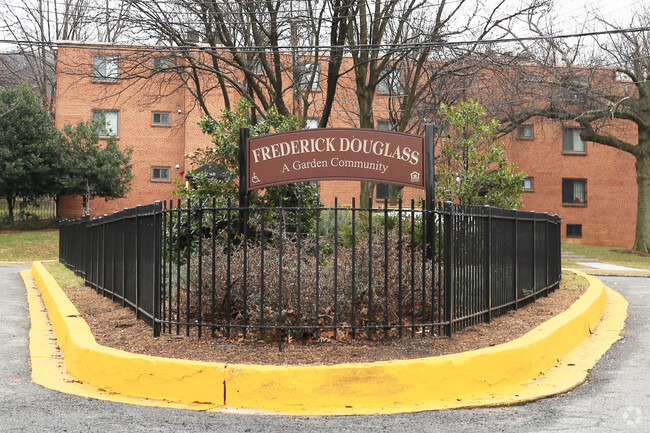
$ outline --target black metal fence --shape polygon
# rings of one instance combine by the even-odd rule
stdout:
[[[257,206],[239,208],[230,204],[213,201],[197,203],[188,201],[138,207],[93,220],[82,219],[61,224],[60,260],[83,276],[99,292],[135,309],[138,315],[153,325],[155,336],[162,332],[274,341],[306,340],[444,335],[515,309],[558,287],[561,274],[560,247],[560,217],[544,214],[444,203],[432,212],[416,206],[415,201],[392,208],[382,207],[338,206],[317,208]]]
[[[54,199],[50,198],[32,201],[24,201],[21,199],[17,199],[13,210],[15,218],[20,219],[36,218],[41,219],[54,218],[57,216],[56,209],[56,204]],[[9,207],[7,201],[4,199],[0,199],[0,217],[9,215]]]
[[[139,319],[143,319],[154,326],[154,332],[158,335],[161,264],[161,235],[162,205],[158,202],[154,204],[128,209],[106,216],[91,220],[87,217],[72,221],[67,220],[60,223],[59,260],[69,268],[85,278],[87,284],[105,296],[133,309]]]

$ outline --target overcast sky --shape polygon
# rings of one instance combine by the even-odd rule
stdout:
[[[594,18],[596,15],[604,17],[623,27],[627,27],[630,23],[630,19],[634,10],[638,10],[640,5],[647,4],[647,0],[555,0],[556,4],[556,8],[558,16],[554,23],[558,29],[566,29],[569,31],[580,30],[583,25],[600,27]]]
[[[650,0],[555,0],[555,14],[547,16],[552,22],[554,34],[580,33],[595,30],[604,30],[605,26],[599,23],[594,17],[598,16],[605,17],[613,23],[623,27],[628,27],[634,10],[639,10],[642,6],[649,7]],[[17,10],[24,10],[27,4],[34,5],[38,0],[0,0],[0,5],[5,4]],[[516,3],[523,5],[533,0],[507,0],[511,8],[516,7]],[[522,26],[517,26],[517,35],[524,36],[530,32]],[[64,0],[42,0],[46,3],[63,5]],[[0,39],[11,39],[13,38],[0,30]],[[479,0],[488,4],[499,2],[502,0]],[[427,0],[433,5],[440,0]],[[6,48],[5,44],[0,44],[0,49]],[[508,12],[508,5],[504,12]]]

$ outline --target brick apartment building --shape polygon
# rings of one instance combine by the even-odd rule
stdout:
[[[56,127],[90,119],[94,116],[104,116],[111,134],[116,136],[120,146],[133,148],[133,180],[130,193],[124,198],[108,201],[96,199],[91,202],[91,214],[95,216],[110,213],[123,208],[173,198],[177,185],[174,181],[185,182],[184,175],[191,168],[185,155],[210,144],[210,137],[202,133],[197,125],[202,113],[193,96],[173,74],[158,74],[146,79],[123,79],[120,74],[122,48],[96,45],[78,46],[61,45],[58,53],[57,68]],[[524,186],[523,209],[561,215],[563,227],[562,232],[563,241],[629,247],[633,245],[636,219],[636,177],[633,156],[608,147],[579,140],[579,130],[555,121],[535,119],[508,136],[505,141],[507,157],[528,174]],[[359,193],[359,182],[327,181],[321,183],[321,202],[330,206],[337,196],[340,204],[349,204]],[[356,127],[355,120],[346,104],[337,104],[330,123],[331,127]],[[81,198],[64,197],[58,205],[62,216],[78,216],[81,210]],[[376,103],[375,118],[378,128],[384,127],[388,118],[385,102],[379,96]],[[224,106],[224,97],[214,89],[207,99],[211,113],[218,113]],[[143,67],[158,68],[164,67],[169,58],[154,55],[143,62]],[[631,141],[635,138],[636,130],[623,124],[615,131]],[[407,199],[420,196],[421,191],[405,188],[402,195]],[[231,102],[239,97],[233,89],[229,95]],[[385,188],[376,188],[376,194],[383,195]],[[219,89],[213,84],[205,83],[205,88]],[[342,95],[341,100],[348,101],[350,95]],[[314,98],[323,97],[315,90]]]

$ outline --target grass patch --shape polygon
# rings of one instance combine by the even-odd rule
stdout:
[[[573,272],[567,271],[562,271],[562,279],[560,283],[560,289],[583,291],[589,286],[587,279]]]
[[[645,269],[650,269],[650,254],[641,253],[631,249],[616,247],[609,247],[585,245],[572,244],[562,243],[562,250],[572,252],[577,255],[582,255],[588,258],[598,259],[601,263],[608,263],[622,266]]]
[[[85,286],[85,281],[81,278],[76,275],[62,264],[59,262],[51,261],[53,262],[44,262],[43,264],[46,269],[63,289],[69,289],[83,287]]]
[[[0,261],[23,261],[46,260],[54,260],[58,259],[58,253],[59,233],[57,229],[50,231],[32,231],[18,232],[0,233]]]

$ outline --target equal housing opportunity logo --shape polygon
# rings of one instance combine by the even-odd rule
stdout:
[[[424,137],[387,131],[360,129],[314,129],[249,138],[247,148],[247,190],[297,182],[332,179],[363,180],[424,188],[425,166]]]

